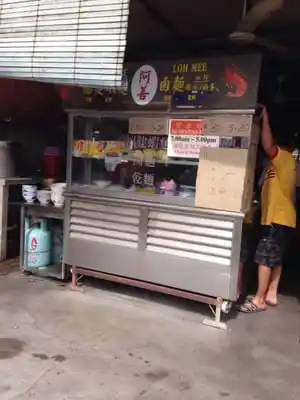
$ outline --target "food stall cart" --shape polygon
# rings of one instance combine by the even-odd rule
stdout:
[[[207,303],[216,307],[214,325],[222,328],[221,314],[239,296],[241,269],[241,242],[243,222],[252,192],[251,179],[236,176],[231,180],[242,180],[241,205],[228,205],[228,187],[224,188],[225,192],[214,198],[211,206],[201,207],[202,195],[199,156],[200,147],[211,151],[230,148],[233,154],[248,154],[255,144],[252,139],[255,128],[253,121],[259,75],[260,61],[255,55],[238,57],[179,63],[154,63],[150,65],[130,65],[127,70],[128,94],[112,96],[103,93],[85,93],[81,100],[81,109],[69,109],[69,140],[63,262],[72,266],[73,285],[76,285],[77,274],[97,277]],[[69,106],[76,96],[80,104],[78,92],[69,98]],[[208,203],[212,191],[205,190]],[[225,202],[215,207],[215,200]],[[203,159],[209,161],[207,154]]]

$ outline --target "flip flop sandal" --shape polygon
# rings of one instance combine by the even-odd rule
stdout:
[[[259,307],[250,300],[247,300],[243,305],[238,308],[239,311],[243,313],[252,314],[262,312],[266,310],[265,308],[261,308]]]
[[[266,299],[266,304],[271,307],[277,307],[279,303],[274,303],[267,300]],[[247,301],[253,301],[253,298],[256,296],[254,295],[248,295],[246,298]]]

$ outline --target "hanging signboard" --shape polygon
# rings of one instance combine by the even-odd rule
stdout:
[[[219,147],[219,142],[220,138],[217,136],[203,136],[204,121],[198,119],[194,120],[190,120],[186,119],[185,120],[173,119],[169,123],[168,149],[167,153],[168,157],[199,158],[200,147]]]
[[[126,80],[128,84],[128,92],[123,94],[106,91],[100,91],[96,89],[90,89],[88,93],[79,88],[69,89],[69,94],[64,93],[65,108],[80,108],[132,110],[182,108],[221,109],[254,109],[256,105],[261,61],[261,57],[257,55],[239,55],[224,57],[190,59],[185,60],[153,62],[145,64],[141,63],[130,63],[125,66]]]
[[[129,100],[142,108],[146,106],[166,103],[174,108],[182,107],[219,109],[246,108],[254,108],[256,104],[260,69],[260,56],[252,55],[241,55],[241,56],[206,58],[202,58],[190,60],[180,60],[176,62],[156,62],[138,65],[131,64],[127,65],[129,87],[130,89]]]
[[[156,71],[152,66],[148,65],[143,65],[135,72],[132,78],[131,83],[131,95],[134,102],[138,105],[143,106],[148,104],[152,101],[156,94],[158,86],[158,79]]]

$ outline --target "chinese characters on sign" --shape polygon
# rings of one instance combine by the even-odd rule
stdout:
[[[174,64],[171,66],[171,70],[169,74],[161,78],[159,84],[159,91],[164,94],[163,100],[169,103],[172,99],[172,95],[181,93],[185,96],[187,101],[192,103],[196,101],[199,96],[199,93],[212,93],[219,90],[216,85],[209,72],[209,67],[207,62],[194,62],[192,63],[184,63]]]
[[[143,106],[147,107],[150,103],[152,107],[166,110],[166,107],[177,108],[228,109],[253,109],[256,105],[261,62],[261,57],[254,55],[237,55],[203,59],[160,62],[155,60],[151,65],[147,64],[129,63],[124,71],[124,89],[128,86],[128,90],[109,90],[93,88],[78,88],[70,87],[60,90],[64,104],[64,108],[80,108],[126,110],[134,110]]]
[[[152,173],[139,171],[135,171],[132,176],[133,182],[134,185],[141,186],[154,186],[154,174]]]
[[[77,140],[73,142],[73,157],[86,157],[103,158],[106,156],[116,156],[125,152],[125,142],[121,141],[95,141],[81,140]]]
[[[131,100],[138,106],[151,104],[159,108],[168,106],[172,108],[185,107],[213,109],[246,109],[254,107],[256,103],[261,60],[260,56],[250,55],[234,56],[190,60],[186,61],[154,62],[149,65],[140,66],[136,64],[128,64],[128,72],[129,82],[132,82]],[[154,91],[150,89],[155,72],[155,80]]]
[[[129,135],[127,145],[129,158],[139,161],[144,162],[164,161],[167,156],[167,143],[168,137],[164,135]]]
[[[199,158],[200,148],[204,146],[207,147],[219,147],[219,137],[215,136],[203,136],[203,132],[204,120],[170,120],[168,142],[168,149],[167,153],[168,157]]]
[[[167,130],[168,128],[168,120],[165,118],[141,118],[135,117],[130,119],[129,124],[129,133],[133,134],[156,135],[161,135],[168,134]]]
[[[157,74],[155,70],[152,66],[148,65],[144,65],[139,68],[135,73],[132,79],[131,86],[131,95],[133,100],[136,104],[141,106],[149,104],[153,99],[156,94],[158,86],[158,81]]]
[[[167,147],[167,136],[151,135],[129,135],[128,140],[128,146],[130,150],[154,149],[156,150],[159,149],[166,149]]]
[[[209,67],[207,62],[194,62],[192,63],[182,63],[170,65],[170,69],[168,73],[158,78],[156,71],[151,65],[145,65],[141,67],[134,73],[131,84],[131,93],[133,101],[139,105],[147,105],[153,100],[157,92],[162,96],[162,101],[171,103],[172,97],[175,93],[187,93],[188,91],[187,97],[189,101],[195,101],[199,93],[212,93],[219,90],[216,85],[210,74]]]
[[[143,193],[154,194],[155,192],[155,177],[154,168],[143,166],[138,167],[136,164],[136,169],[133,173],[132,177],[132,181],[135,187],[135,191]]]
[[[170,120],[169,124],[169,131],[171,135],[176,135],[180,134],[189,135],[202,135],[203,133],[203,120],[195,119],[197,120]]]
[[[205,118],[205,121],[203,129],[205,134],[219,135],[226,136],[243,136],[248,137],[251,135],[252,125],[252,115],[239,116],[233,115],[235,116],[229,116],[211,117]]]
[[[155,193],[155,162],[160,161],[165,161],[167,157],[167,135],[146,135],[132,134],[128,136],[128,155],[131,160],[135,160],[135,170],[132,176],[133,182],[138,192],[147,192]]]

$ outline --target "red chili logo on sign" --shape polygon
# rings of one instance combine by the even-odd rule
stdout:
[[[34,250],[37,248],[37,243],[38,245],[37,240],[36,238],[32,238],[31,245],[31,249]]]

